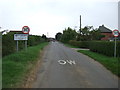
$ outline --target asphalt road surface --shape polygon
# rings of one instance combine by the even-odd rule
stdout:
[[[100,64],[92,59],[72,49],[65,46],[64,45],[57,42],[51,42],[46,48],[44,52],[42,63],[37,73],[36,80],[33,85],[33,88],[118,88],[118,78],[109,71],[104,67]]]

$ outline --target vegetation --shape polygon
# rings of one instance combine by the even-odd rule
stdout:
[[[69,41],[69,40],[73,40],[76,39],[77,32],[74,30],[72,30],[69,26],[68,28],[64,30],[62,35],[61,38],[61,42],[66,43],[70,42]]]
[[[103,35],[101,35],[100,30],[96,28],[95,30],[93,27],[94,26],[85,26],[85,27],[81,29],[81,31],[76,32],[76,30],[71,29],[73,28],[68,27],[67,29],[63,30],[63,34],[59,32],[59,33],[56,34],[56,40],[60,41],[64,43],[68,43],[70,40],[81,41],[86,41],[99,40],[103,37],[106,37]]]
[[[70,45],[75,46],[79,48],[89,48],[89,41],[82,41],[70,40],[69,43]]]
[[[70,28],[63,30],[63,34],[59,37],[59,41],[63,42],[65,45],[73,48],[89,48],[90,50],[91,51],[87,51],[83,50],[85,51],[80,50],[79,52],[83,53],[89,56],[103,64],[104,66],[115,74],[119,76],[120,76],[120,72],[118,72],[118,68],[120,68],[120,43],[118,40],[117,43],[117,58],[113,58],[114,54],[114,40],[113,42],[107,41],[101,41],[101,38],[106,37],[103,35],[101,35],[100,30],[96,28],[95,30],[92,26],[85,26],[85,27],[80,30],[82,31],[75,32],[77,31],[73,30]]]
[[[14,34],[20,34],[20,32],[14,33],[16,32],[9,32],[6,34],[2,35],[2,56],[5,56],[13,53],[16,52],[16,41],[14,39]],[[28,46],[33,46],[41,43],[46,41],[46,39],[41,37],[42,36],[33,35],[29,35],[28,40]],[[25,48],[24,43],[24,41],[19,41],[19,50],[21,50]]]
[[[91,52],[92,51],[95,52],[108,56],[113,57],[114,55],[114,42],[104,41],[78,41],[70,40],[69,43],[70,45],[81,48],[89,48]],[[117,42],[117,57],[120,57],[120,42]]]
[[[39,58],[40,50],[42,50],[44,47],[45,46],[49,43],[42,43],[36,46],[27,47],[29,48],[26,50],[22,50],[16,53],[14,53],[4,57],[2,63],[2,82],[3,88],[8,88],[15,87],[19,88],[21,83],[24,81],[26,74],[30,71],[37,61],[38,56]]]
[[[90,50],[91,51],[103,54],[104,55],[106,55],[112,57],[114,56],[114,42],[106,41],[101,41],[101,38],[105,37],[103,36],[105,35],[101,35],[100,30],[96,28],[95,30],[93,27],[94,26],[85,26],[85,27],[80,30],[82,31],[77,32],[71,28],[69,26],[67,29],[63,30],[63,35],[62,33],[58,33],[56,34],[56,38],[57,40],[62,42],[66,44],[69,44],[76,47],[83,48],[89,48]],[[117,43],[117,57],[120,57],[120,43],[118,40]]]
[[[65,43],[64,45],[71,48],[78,48],[80,47],[69,44]]]
[[[62,34],[63,33],[58,32],[55,36],[56,40],[59,41],[61,40]]]
[[[112,72],[120,77],[120,72],[118,70],[120,67],[120,58],[109,57],[101,54],[96,53],[91,51],[85,50],[80,50],[77,52],[80,52],[87,55],[92,58],[104,65],[104,66]],[[119,60],[119,61],[118,62],[118,60]]]
[[[91,41],[93,42],[89,42],[89,49],[94,52],[100,53],[111,57],[114,56],[114,42],[104,41]],[[117,42],[117,57],[120,57],[120,42]]]

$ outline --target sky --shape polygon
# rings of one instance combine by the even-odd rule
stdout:
[[[92,27],[97,28],[100,26],[104,24],[107,28],[112,29],[110,30],[118,29],[118,1],[120,0],[0,0],[0,24],[1,30],[22,30],[22,27],[25,26],[29,26],[30,30],[30,34],[36,35],[40,35],[44,34],[48,37],[55,37],[56,33],[61,32],[63,32],[64,29],[68,27],[71,27],[72,29],[76,29],[77,32],[80,26],[80,14],[81,16],[82,28],[86,26],[94,26]]]

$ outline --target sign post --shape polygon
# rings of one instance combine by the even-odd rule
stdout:
[[[117,48],[116,41],[116,37],[120,36],[119,35],[119,31],[115,29],[116,30],[112,30],[114,31],[112,32],[115,38],[115,42],[114,49],[114,56],[116,59],[116,46]]]
[[[25,40],[25,50],[27,50],[27,40]]]
[[[18,53],[18,41],[17,39],[17,44],[16,49]]]
[[[28,34],[14,34],[14,40],[28,40]]]
[[[30,30],[31,29],[27,26],[25,26],[22,28],[22,32],[25,34],[29,34]],[[25,48],[27,51],[27,40],[25,40]]]
[[[14,34],[14,40],[16,40],[17,41],[16,45],[17,43],[16,47],[17,53],[19,49],[18,47],[18,40],[24,40],[25,42],[25,50],[27,50],[27,43],[28,37],[30,30],[31,29],[27,26],[24,26],[22,29],[22,33],[24,34]]]
[[[116,36],[115,38],[115,43],[114,52],[114,56],[116,59]]]

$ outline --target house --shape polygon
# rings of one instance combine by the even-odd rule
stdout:
[[[109,39],[113,38],[112,30],[109,29],[103,25],[98,27],[100,28],[99,29],[101,33],[101,35],[102,35],[106,36],[100,39],[102,40],[111,40]]]
[[[22,31],[15,30],[11,30],[10,33],[20,34],[24,34],[23,33]]]

